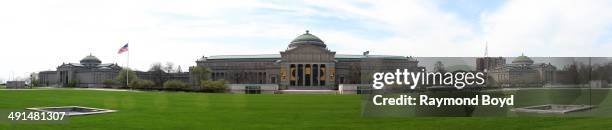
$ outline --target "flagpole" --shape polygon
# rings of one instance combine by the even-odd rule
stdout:
[[[129,50],[128,48],[127,54],[126,70],[126,87],[129,87],[129,69],[128,71],[129,67],[129,56],[130,52]],[[128,43],[128,47],[129,49],[129,41],[128,41],[127,45]]]

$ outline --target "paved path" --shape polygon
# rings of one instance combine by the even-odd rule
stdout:
[[[86,90],[103,91],[124,91],[137,92],[141,92],[137,90],[120,89],[102,88],[66,88],[48,87],[36,87],[31,89],[30,88],[22,89],[5,89],[7,88],[0,89],[1,92],[1,90],[10,91],[20,91],[37,90]]]

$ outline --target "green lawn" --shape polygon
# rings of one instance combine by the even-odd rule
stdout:
[[[75,105],[120,110],[114,113],[72,117],[68,123],[60,124],[30,124],[0,123],[0,129],[89,129],[93,128],[104,129],[259,129],[394,129],[400,128],[405,129],[610,129],[612,125],[612,118],[560,117],[444,117],[361,117],[361,100],[359,95],[264,95],[188,93],[142,92],[117,92],[82,90],[24,90],[16,91],[0,90],[0,110],[19,110],[29,107]]]

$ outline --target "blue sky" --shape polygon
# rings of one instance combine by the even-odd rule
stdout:
[[[576,0],[514,0],[510,1],[496,0],[421,0],[395,1],[340,0],[326,1],[295,1],[277,0],[271,1],[249,0],[226,1],[188,0],[167,1],[161,0],[108,0],[104,1],[84,0],[60,0],[56,1],[34,0],[0,1],[0,42],[4,49],[0,54],[4,60],[15,61],[10,64],[0,64],[0,79],[5,80],[15,77],[25,77],[28,73],[46,70],[53,70],[62,63],[77,62],[82,58],[91,53],[106,63],[125,64],[125,55],[117,55],[116,51],[126,42],[130,42],[130,67],[140,70],[147,70],[153,62],[172,62],[185,68],[195,65],[195,60],[202,56],[250,54],[275,54],[284,50],[292,39],[308,30],[325,41],[329,49],[340,54],[361,54],[364,50],[375,54],[414,56],[482,56],[485,42],[489,44],[489,56],[516,56],[524,53],[529,56],[597,56],[610,57],[612,45],[612,13],[602,13],[612,11],[612,2],[605,0],[580,1]]]

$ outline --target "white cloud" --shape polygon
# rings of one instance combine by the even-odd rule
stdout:
[[[325,41],[332,50],[342,54],[360,54],[368,49],[374,54],[383,54],[425,56],[482,56],[485,39],[489,44],[490,55],[515,56],[524,51],[527,55],[544,56],[611,56],[608,50],[612,45],[611,32],[612,14],[612,6],[609,1],[528,1],[518,0],[508,1],[492,12],[482,12],[481,23],[471,23],[462,19],[454,12],[448,12],[438,6],[438,1],[413,0],[415,1],[282,1],[275,2],[250,0],[238,1],[204,1],[200,0],[178,1],[145,0],[123,1],[116,0],[100,1],[66,0],[62,1],[0,1],[0,44],[2,48],[0,52],[4,64],[0,64],[0,76],[7,80],[11,71],[16,75],[25,75],[29,72],[53,69],[63,62],[76,62],[91,52],[105,62],[116,62],[122,64],[125,60],[114,52],[126,42],[131,42],[131,67],[144,71],[154,62],[173,62],[184,69],[195,64],[195,60],[203,55],[251,54],[276,53],[283,50],[291,39],[308,29]],[[287,42],[249,41],[251,39],[280,39]],[[341,25],[350,25],[347,30],[334,28]],[[377,37],[380,32],[389,33]]]
[[[515,55],[520,54],[523,50],[526,54],[540,56],[611,56],[610,51],[601,50],[601,44],[607,44],[609,47],[610,41],[602,43],[598,40],[605,38],[604,33],[610,33],[610,28],[612,24],[612,12],[612,4],[610,1],[582,1],[566,0],[544,1],[527,1],[518,0],[514,1],[509,1],[501,8],[497,11],[490,14],[484,15],[483,24],[487,30],[484,36],[491,44],[491,50],[494,50],[497,55]]]

